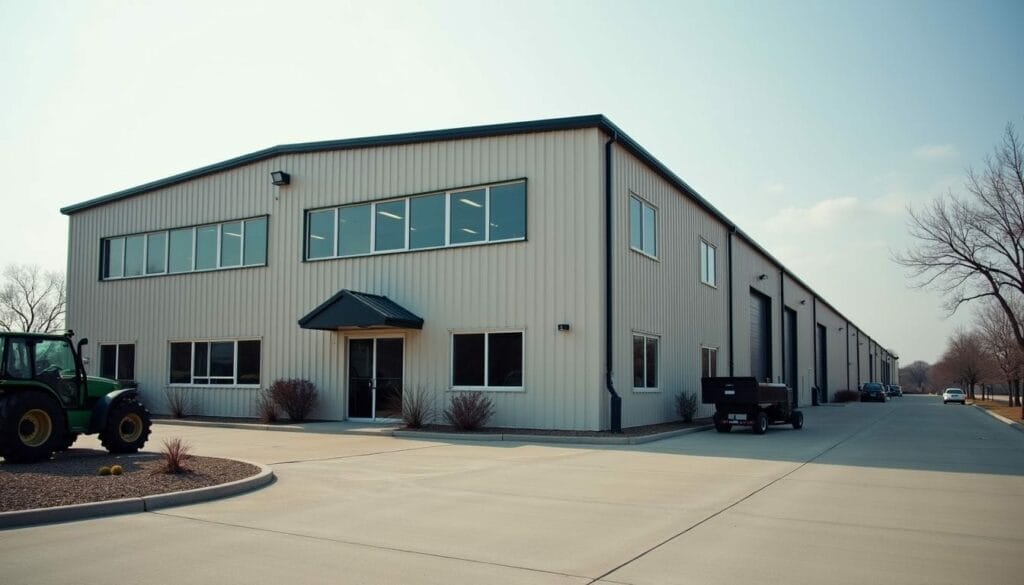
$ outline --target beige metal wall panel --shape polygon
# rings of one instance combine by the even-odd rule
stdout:
[[[750,290],[755,290],[771,299],[771,377],[773,381],[782,381],[781,345],[780,272],[777,266],[740,238],[734,238],[733,261],[734,299],[735,372],[737,376],[749,376],[751,371],[750,356]]]
[[[847,389],[849,385],[848,378],[849,370],[847,341],[849,336],[846,320],[819,300],[817,308],[817,315],[818,323],[826,327],[826,346],[827,372],[828,376],[826,388],[828,396],[830,402],[837,391]]]
[[[163,396],[168,380],[169,340],[254,337],[262,338],[262,386],[281,376],[312,379],[324,396],[316,417],[342,420],[346,415],[346,333],[300,330],[296,320],[342,288],[386,295],[426,319],[422,331],[398,331],[406,337],[406,386],[431,390],[439,404],[448,397],[451,330],[520,329],[525,331],[524,392],[489,392],[497,411],[493,426],[594,429],[607,425],[600,415],[605,399],[601,377],[603,309],[598,291],[603,288],[602,191],[598,130],[591,129],[281,156],[76,213],[70,217],[69,325],[91,339],[89,372],[98,371],[98,343],[115,341],[136,342],[136,374],[146,402],[157,412],[165,412]],[[302,262],[304,209],[522,178],[528,178],[528,241],[347,259]],[[100,239],[104,237],[247,217],[269,213],[268,267],[102,282],[98,280]],[[229,387],[190,388],[206,415],[251,416],[257,390]],[[269,172],[279,169],[291,173],[292,185],[281,188],[270,185]],[[557,323],[571,323],[571,332],[558,333]]]
[[[627,427],[676,420],[675,396],[682,391],[700,394],[701,346],[718,348],[718,375],[728,375],[727,304],[727,229],[649,168],[617,145],[614,149],[614,238],[613,247],[614,373],[615,387],[622,398],[623,426]],[[656,260],[630,249],[629,200],[633,193],[658,209],[658,251]],[[660,339],[658,392],[645,392],[633,390],[632,336],[634,332],[657,335]],[[699,244],[702,238],[717,248],[717,288],[701,283]],[[710,416],[714,406],[701,404],[698,416]],[[601,136],[601,148],[607,138]]]

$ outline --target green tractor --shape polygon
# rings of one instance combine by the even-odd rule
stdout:
[[[81,348],[89,341],[83,337],[76,345],[72,343],[73,331],[63,335],[7,332],[0,332],[0,457],[14,463],[39,461],[50,458],[54,452],[67,450],[81,434],[98,434],[103,446],[111,453],[135,453],[144,446],[150,434],[151,416],[138,399],[138,391],[133,388],[123,388],[118,381],[86,375],[81,356]]]

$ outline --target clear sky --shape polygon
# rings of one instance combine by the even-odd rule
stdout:
[[[308,141],[594,113],[605,114],[698,190],[879,342],[896,350],[904,361],[936,359],[960,316],[947,320],[937,295],[908,289],[904,271],[890,261],[890,250],[905,247],[905,207],[961,187],[966,166],[980,164],[1011,120],[1024,131],[1024,1],[974,2],[827,1],[805,2],[486,2],[257,2],[65,2],[0,0],[0,265],[24,261],[62,270],[66,263],[66,220],[59,207],[280,143]]]

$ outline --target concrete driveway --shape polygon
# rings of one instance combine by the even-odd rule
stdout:
[[[236,457],[272,464],[279,480],[266,489],[236,498],[157,512],[0,532],[0,580],[7,584],[74,583],[107,581],[159,583],[627,583],[821,583],[1021,584],[1024,557],[1024,436],[971,407],[943,406],[936,397],[905,397],[889,403],[807,408],[804,431],[774,426],[765,437],[738,430],[728,435],[706,432],[633,447],[546,446],[511,443],[434,442],[380,437],[157,426],[154,439],[178,435],[190,441],[198,454]]]

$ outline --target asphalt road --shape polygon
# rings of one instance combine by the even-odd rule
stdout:
[[[280,480],[261,491],[225,500],[155,512],[0,532],[0,581],[7,585],[58,583],[589,583],[660,584],[664,583],[951,584],[1021,585],[1024,577],[1024,435],[973,408],[942,404],[937,397],[907,397],[889,403],[807,408],[804,431],[774,426],[767,435],[700,433],[636,447],[547,446],[506,443],[429,442],[390,438],[158,426],[155,438],[182,436],[202,455],[233,456],[272,464]]]

